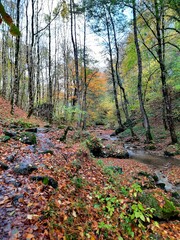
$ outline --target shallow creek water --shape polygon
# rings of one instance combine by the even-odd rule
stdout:
[[[180,195],[180,184],[176,185],[176,186],[172,184],[168,181],[168,177],[163,173],[163,170],[166,170],[172,166],[180,167],[180,160],[175,158],[170,157],[160,156],[154,155],[149,153],[144,150],[138,150],[131,145],[129,144],[125,144],[124,147],[127,151],[129,155],[129,158],[133,159],[135,161],[142,162],[140,163],[146,164],[154,169],[154,172],[158,178],[158,180],[157,184],[160,183],[165,184],[165,190],[167,191],[178,192]],[[103,135],[98,136],[103,140],[110,140],[113,142],[117,142],[118,140],[117,136]]]

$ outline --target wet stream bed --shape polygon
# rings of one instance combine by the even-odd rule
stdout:
[[[143,168],[147,169],[147,171],[150,171],[152,175],[153,173],[158,179],[159,180],[155,183],[161,187],[165,190],[171,192],[178,192],[180,195],[180,177],[174,179],[174,175],[180,176],[177,172],[177,170],[180,174],[180,160],[173,157],[159,156],[152,154],[147,151],[143,149],[137,149],[131,144],[124,144],[124,148],[128,151],[129,159],[114,159],[110,158],[105,159],[105,163],[109,165],[110,164],[115,164],[124,168],[128,169],[127,165],[129,167],[134,164],[137,166],[135,170],[136,173],[138,167],[139,172],[140,170],[141,172],[142,165],[140,164],[143,164]],[[109,143],[122,144],[116,136],[111,136],[108,134],[101,134],[97,136],[104,141],[104,143],[107,141],[109,145]]]

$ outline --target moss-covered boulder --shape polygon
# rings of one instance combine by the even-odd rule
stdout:
[[[149,208],[154,208],[155,210],[153,213],[153,217],[162,220],[169,220],[167,219],[178,217],[179,213],[179,211],[172,201],[171,201],[164,196],[159,196],[161,200],[161,206],[160,203],[153,194],[145,193],[144,193],[139,196],[139,200]],[[163,202],[163,206],[162,203],[162,201]],[[162,200],[163,197],[163,201]]]
[[[42,183],[46,185],[51,186],[55,189],[58,188],[58,183],[54,178],[47,176],[31,176],[30,179],[34,181],[42,181]]]
[[[10,137],[8,136],[1,136],[0,138],[0,142],[8,142],[10,139]]]
[[[106,157],[119,158],[128,158],[129,156],[128,152],[127,151],[123,146],[124,145],[116,144],[113,144],[109,145],[104,146],[103,150],[102,148],[102,157]]]
[[[175,144],[167,146],[166,150],[164,152],[165,156],[174,156],[180,154],[180,144]]]
[[[36,136],[34,133],[28,132],[24,132],[20,134],[20,138],[19,138],[21,142],[27,144],[32,145],[37,143]]]
[[[101,157],[103,153],[103,146],[100,139],[94,136],[90,136],[86,141],[86,144],[91,153],[96,157]]]

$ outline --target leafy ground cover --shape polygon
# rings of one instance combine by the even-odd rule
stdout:
[[[107,158],[99,159],[92,157],[85,144],[87,136],[85,133],[81,141],[78,133],[70,130],[67,135],[67,141],[59,141],[64,133],[64,129],[50,128],[42,128],[36,135],[37,144],[28,145],[24,143],[18,138],[11,138],[6,142],[0,142],[0,154],[1,158],[0,162],[5,165],[0,165],[0,235],[2,240],[11,239],[13,240],[18,239],[62,239],[66,240],[71,239],[115,239],[119,240],[126,239],[180,239],[180,224],[177,212],[179,204],[168,202],[172,198],[172,194],[156,187],[153,181],[149,181],[148,175],[139,174],[140,171],[153,175],[154,169],[142,163],[134,161],[133,159],[121,159]],[[161,209],[167,214],[170,210],[174,211],[175,216],[170,219],[159,219],[154,216],[156,210],[152,207],[147,207],[140,201],[139,196],[143,193],[150,193],[154,195],[159,203]],[[16,109],[16,114],[14,119],[8,114],[10,106],[7,101],[2,103],[8,112],[1,114],[1,137],[3,134],[4,129],[8,130],[9,123],[20,121],[27,122],[26,116],[20,109]],[[163,169],[167,173],[169,180],[173,183],[179,183],[179,168],[171,165],[171,169]],[[42,126],[46,124],[38,119],[34,119],[28,122]],[[29,170],[24,172],[18,173],[17,168],[23,165]],[[110,134],[112,132],[101,129],[102,134]],[[21,127],[20,130],[14,129],[10,131],[25,131]],[[100,134],[98,129],[95,134]]]

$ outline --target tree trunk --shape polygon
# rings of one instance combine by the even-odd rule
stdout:
[[[7,37],[8,39],[7,34],[4,30],[3,34],[2,49],[2,94],[3,98],[6,98],[7,88],[7,71],[8,73],[7,66]]]
[[[126,120],[129,124],[129,126],[131,133],[132,136],[135,136],[135,133],[134,133],[130,118],[129,119],[128,105],[128,101],[126,95],[125,90],[122,83],[119,73],[119,52],[117,40],[116,33],[116,31],[113,19],[111,15],[110,9],[108,12],[109,13],[110,19],[112,26],[114,38],[115,47],[116,51],[116,59],[115,70],[116,74],[117,82],[121,91],[122,91],[124,106],[124,111],[126,119]]]
[[[49,102],[52,106],[53,102],[53,86],[51,72],[51,64],[52,66],[51,59],[51,25],[49,22],[49,66],[48,70],[49,86]],[[53,108],[51,108],[51,110],[49,114],[49,123],[52,124],[53,115],[53,111],[52,113]]]
[[[109,25],[109,21],[107,17],[107,14],[106,16],[106,24],[108,40],[109,53],[110,59],[111,73],[113,85],[114,98],[115,102],[116,110],[116,114],[118,122],[119,128],[123,130],[124,128],[123,123],[122,125],[121,115],[119,107],[119,104],[117,95],[116,84],[114,71],[114,67],[112,52],[111,42]]]
[[[11,114],[13,115],[14,113],[15,105],[18,105],[19,99],[19,84],[20,80],[19,73],[19,58],[20,40],[20,36],[18,36],[16,37],[15,46],[15,58],[14,75],[14,85],[12,94],[11,107]],[[17,13],[16,22],[17,27],[19,28],[20,18],[20,1],[22,0],[17,0],[16,9]]]
[[[134,40],[136,48],[138,64],[138,96],[140,105],[140,109],[143,119],[144,126],[146,130],[146,142],[149,143],[152,141],[152,136],[151,134],[149,121],[144,105],[142,93],[142,60],[141,55],[138,38],[137,30],[137,26],[136,9],[136,0],[133,0],[133,18],[134,36]]]
[[[76,24],[76,17],[74,11],[74,0],[70,0],[70,6],[71,22],[71,38],[73,46],[74,55],[75,67],[75,74],[76,78],[75,83],[74,97],[73,98],[72,105],[75,106],[78,101],[79,104],[79,72],[78,51],[77,41]]]
[[[176,136],[174,123],[172,111],[171,100],[168,91],[168,89],[166,81],[166,75],[165,56],[165,42],[163,38],[164,32],[164,22],[163,14],[162,14],[164,10],[161,2],[161,13],[159,10],[158,4],[157,0],[154,0],[155,7],[156,25],[157,36],[158,46],[158,51],[157,51],[160,68],[161,72],[162,92],[164,100],[164,103],[166,111],[166,116],[169,129],[172,143],[177,143],[177,136]],[[161,22],[161,17],[162,19],[162,25]]]
[[[34,72],[33,59],[33,55],[34,37],[34,0],[32,0],[32,4],[31,5],[32,9],[31,26],[31,42],[29,48],[27,42],[27,54],[26,59],[28,67],[28,75],[29,79],[28,84],[29,102],[28,116],[26,117],[30,118],[33,112],[34,108],[34,97],[33,90]],[[27,36],[26,36],[28,39],[28,14],[26,13],[27,20],[26,33]],[[28,11],[28,9],[25,10]]]

